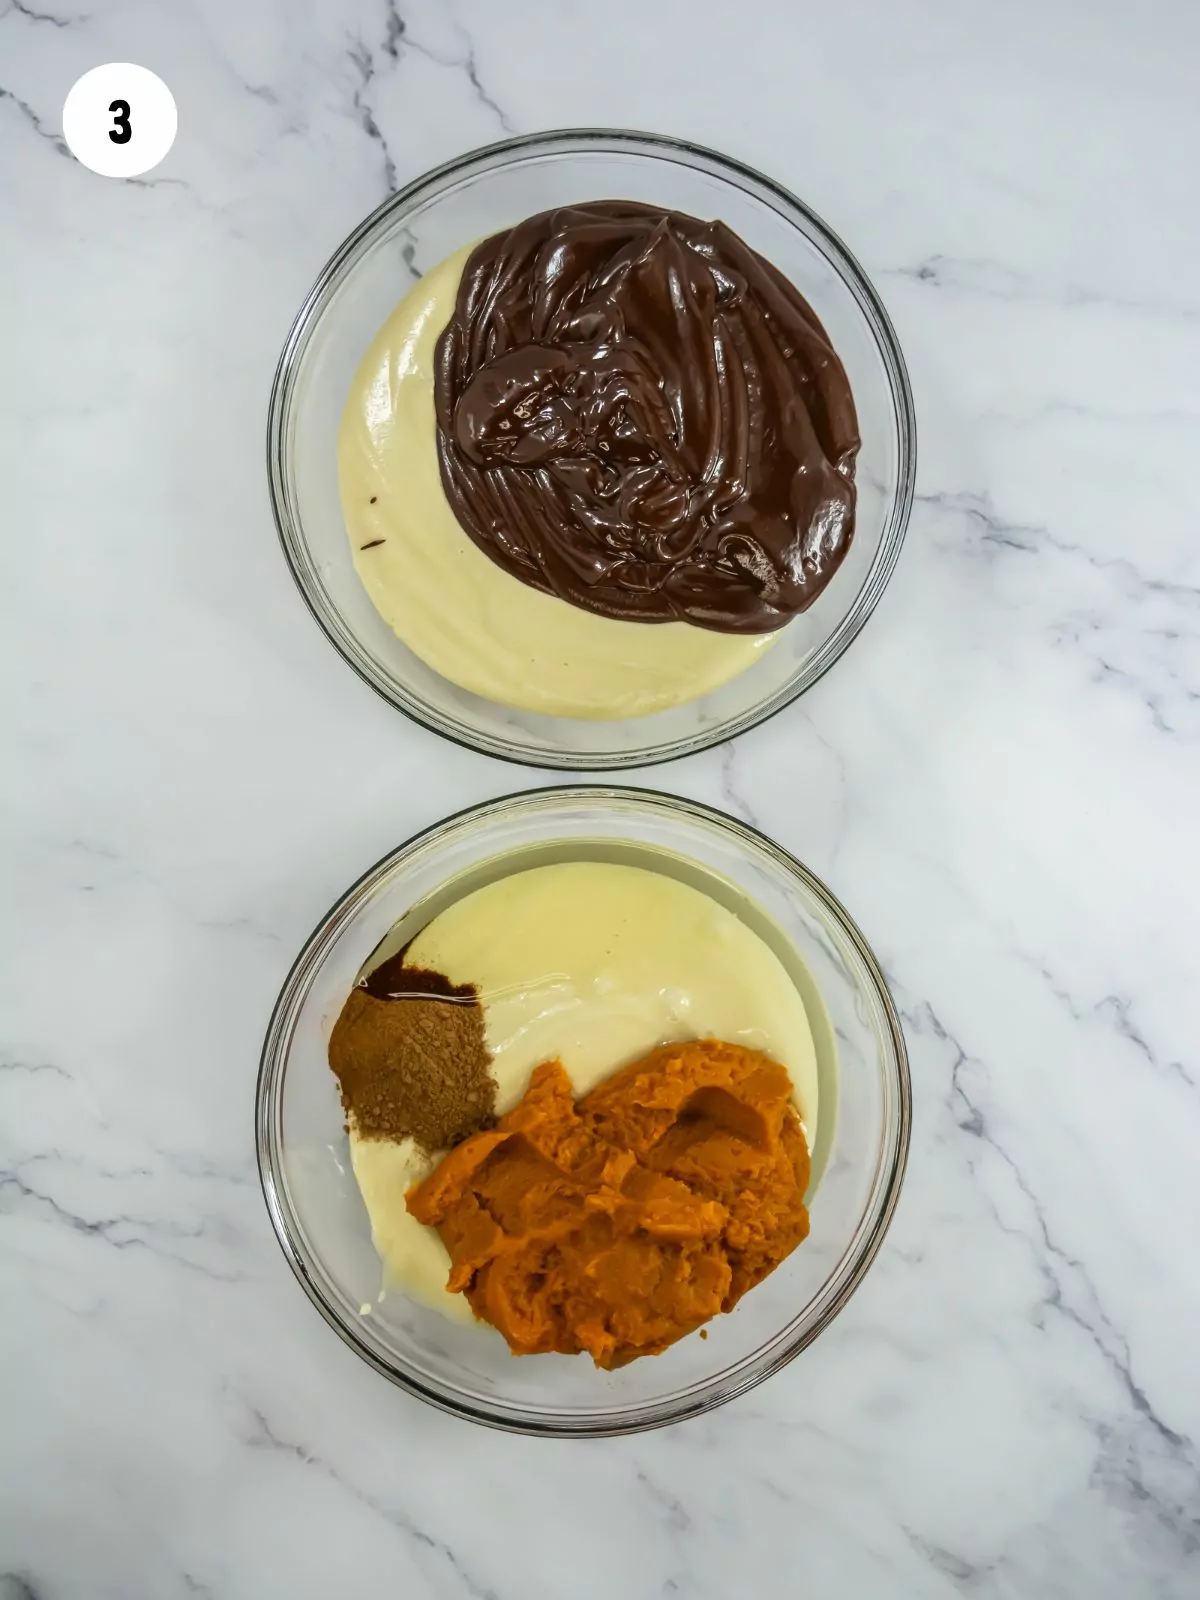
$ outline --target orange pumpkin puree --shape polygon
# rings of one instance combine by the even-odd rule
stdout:
[[[588,1351],[599,1367],[611,1368],[662,1350],[734,1303],[784,1259],[809,1231],[803,1199],[809,1178],[809,1155],[785,1068],[760,1052],[713,1040],[664,1046],[613,1074],[577,1103],[560,1062],[540,1064],[522,1101],[492,1129],[466,1138],[407,1197],[408,1210],[422,1223],[436,1227],[453,1261],[447,1289],[464,1292],[475,1314],[498,1328],[515,1354]]]

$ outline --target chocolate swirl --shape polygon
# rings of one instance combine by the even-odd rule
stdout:
[[[547,211],[481,243],[467,260],[452,318],[437,344],[435,396],[441,479],[459,521],[476,545],[503,569],[533,587],[606,617],[648,622],[678,620],[733,634],[770,632],[810,605],[830,580],[849,547],[854,525],[854,464],[860,440],[847,376],[814,312],[792,284],[725,225],[615,200]]]

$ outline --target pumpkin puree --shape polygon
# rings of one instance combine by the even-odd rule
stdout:
[[[498,1328],[515,1354],[589,1351],[598,1367],[611,1368],[662,1350],[735,1302],[785,1258],[809,1231],[803,1199],[809,1178],[809,1155],[785,1068],[761,1052],[714,1040],[663,1046],[615,1073],[577,1102],[560,1061],[537,1066],[525,1096],[492,1130],[475,1134],[456,1147],[406,1199],[418,1221],[437,1228],[452,1260],[448,1290],[464,1292],[475,1314]]]

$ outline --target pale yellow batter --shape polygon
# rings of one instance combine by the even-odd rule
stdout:
[[[535,868],[500,879],[451,905],[419,934],[408,951],[408,963],[440,971],[456,983],[473,983],[480,990],[501,1115],[521,1099],[536,1064],[560,1058],[578,1095],[585,1093],[606,1075],[662,1043],[711,1036],[764,1051],[788,1068],[811,1151],[818,1118],[817,1061],[808,1017],[794,983],[769,947],[730,911],[694,887],[647,869],[601,862],[576,862]],[[416,1222],[405,1209],[404,1196],[435,1164],[410,1141],[360,1140],[351,1133],[351,1158],[384,1268],[384,1288],[396,1288],[460,1321],[473,1320],[464,1296],[445,1292],[449,1257],[435,1232]]]
[[[338,454],[341,498],[356,569],[376,609],[411,650],[441,675],[475,694],[518,708],[563,717],[613,720],[638,716],[690,701],[724,684],[754,663],[779,635],[733,636],[681,623],[641,624],[602,618],[539,592],[509,575],[479,550],[462,530],[442,489],[437,457],[432,363],[436,341],[451,316],[468,246],[427,274],[398,305],[369,348],[350,390],[339,433]]]

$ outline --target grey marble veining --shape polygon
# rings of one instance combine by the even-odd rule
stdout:
[[[500,6],[482,0],[12,1],[0,16],[4,339],[5,631],[14,651],[5,798],[14,912],[0,1060],[0,1600],[250,1600],[372,1591],[499,1600],[722,1599],[756,1593],[1015,1600],[1180,1600],[1200,1592],[1200,1264],[1194,1240],[1200,1122],[1196,796],[1200,795],[1200,294],[1194,79],[1200,24],[1186,0],[965,6],[942,0],[826,6],[753,0],[719,14],[683,0]],[[906,551],[879,611],[844,660],[799,705],[737,743],[642,777],[726,808],[773,833],[829,881],[876,945],[903,1012],[914,1067],[915,1135],[905,1194],[885,1250],[848,1310],[808,1353],[761,1389],[694,1424],[627,1440],[561,1445],[471,1430],[396,1393],[346,1351],[302,1299],[272,1238],[253,1169],[252,1104],[257,1051],[272,1001],[298,946],[335,895],[384,850],[442,813],[543,777],[502,768],[403,723],[338,663],[291,588],[271,529],[261,457],[267,391],[290,316],[332,248],[388,191],[436,162],[510,132],[589,123],[655,128],[727,150],[792,186],[844,237],[886,298],[912,371],[921,431],[920,486]],[[164,165],[128,184],[95,178],[65,151],[59,114],[68,87],[88,67],[126,58],[155,69],[177,97],[180,135]]]

